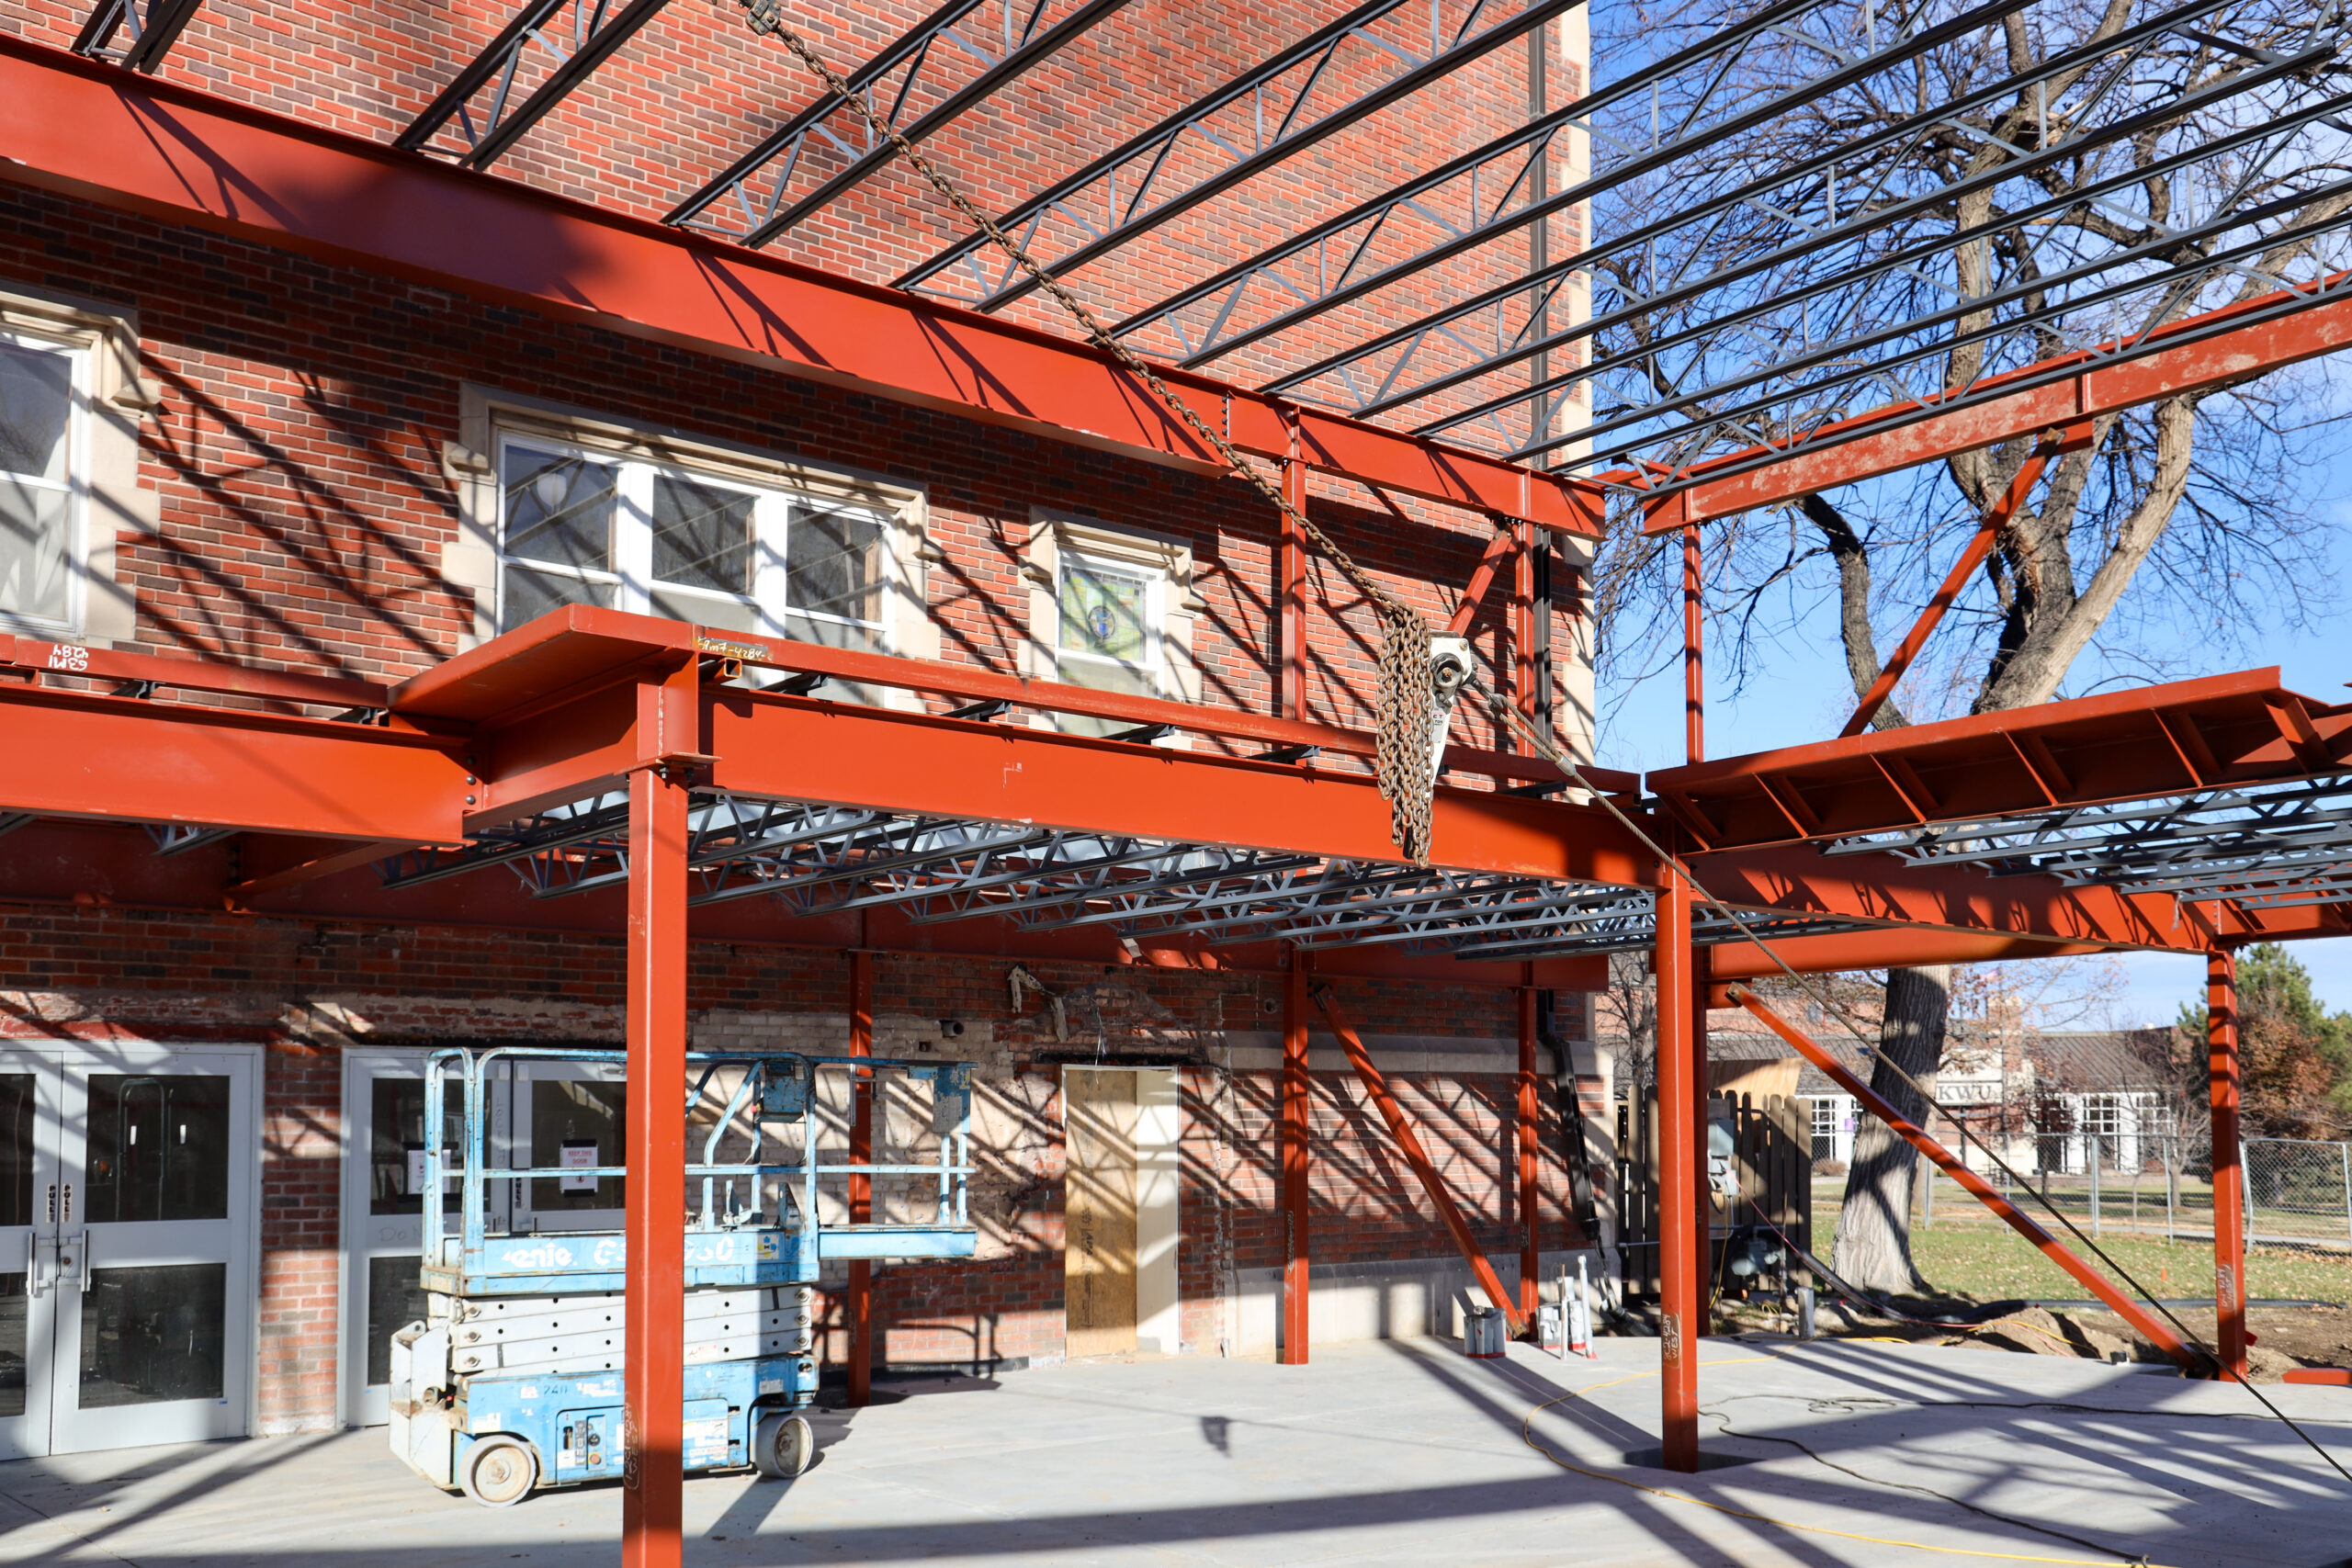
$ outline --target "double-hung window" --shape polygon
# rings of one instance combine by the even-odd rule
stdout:
[[[500,443],[499,629],[512,629],[561,604],[589,604],[684,620],[710,627],[884,650],[888,520],[880,513],[820,496],[530,437],[507,435]]]
[[[76,565],[82,511],[82,406],[86,354],[24,334],[0,332],[0,628],[56,636],[73,631],[80,615]]]

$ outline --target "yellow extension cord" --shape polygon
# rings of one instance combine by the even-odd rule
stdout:
[[[2066,1565],[2082,1568],[2165,1568],[2142,1559],[2114,1558],[2090,1559],[1979,1551],[1878,1537],[1777,1517],[1647,1484],[1620,1474],[1585,1468],[1562,1458],[1532,1434],[1532,1422],[1546,1409],[1609,1388],[1663,1375],[1661,1370],[1630,1375],[1558,1395],[1532,1408],[1522,1422],[1521,1439],[1563,1470],[1658,1497],[1690,1504],[1726,1516],[1797,1531],[1939,1555],[1994,1561]],[[1702,1367],[1758,1364],[1781,1359],[1780,1355],[1701,1362]]]

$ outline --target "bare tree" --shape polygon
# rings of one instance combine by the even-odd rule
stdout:
[[[1735,206],[1664,257],[1618,254],[1599,269],[1594,314],[1623,323],[1593,347],[1646,395],[1691,406],[1690,388],[1782,388],[1779,401],[1724,393],[1679,428],[1677,456],[1785,436],[1902,393],[1893,377],[1855,378],[1854,363],[1930,366],[1945,388],[2264,295],[2339,265],[2352,186],[2336,134],[2306,100],[2339,80],[2342,12],[2304,0],[2248,0],[2170,28],[2141,0],[2041,0],[1879,71],[1808,94],[1838,44],[1799,35],[1743,56],[1736,90],[1789,107],[1647,199],[1742,187],[1763,172],[1828,166],[1804,191]],[[2179,673],[2238,644],[2240,625],[2295,623],[2314,606],[2314,425],[2333,410],[2323,379],[2308,373],[2188,392],[2093,424],[2084,444],[2054,460],[2007,522],[1937,654],[1871,721],[1889,729],[1922,715],[2006,710],[2051,701],[2088,650],[2136,672]],[[1880,675],[1881,621],[1907,622],[1963,535],[2008,491],[2036,446],[2032,436],[1954,457],[1939,468],[1729,521],[1708,538],[1711,635],[1728,642],[1734,681],[1752,679],[1770,649],[1833,615],[1848,676],[1858,696]],[[1622,678],[1666,657],[1679,614],[1679,549],[1628,521],[1612,535],[1595,572],[1605,673]],[[1907,1229],[1915,1159],[1875,1125],[1858,1137],[1835,1253],[1840,1272],[1871,1289],[1917,1289]],[[1872,1089],[1915,1117],[1944,1051],[1952,976],[1939,965],[1888,973]],[[1763,8],[1742,0],[1729,7],[1626,6],[1595,47],[1655,51]],[[1876,10],[1871,26],[1919,27],[1951,8],[1899,4]],[[1815,299],[1853,351],[1846,367],[1818,348]],[[1745,293],[1674,291],[1673,276],[1736,276]],[[1772,356],[1822,369],[1812,402]],[[1841,249],[1817,241],[1832,230],[1857,236]]]

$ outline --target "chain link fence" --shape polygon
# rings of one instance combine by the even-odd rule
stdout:
[[[2049,1165],[2075,1164],[2076,1170],[2030,1170],[2017,1185],[1997,1170],[1984,1173],[1992,1186],[2017,1200],[2019,1186],[2030,1185],[2088,1234],[2208,1243],[2213,1235],[2213,1190],[2205,1140],[2151,1134],[2133,1138],[2131,1159],[2119,1160],[2102,1139],[2086,1139],[2079,1158]],[[2241,1179],[2249,1245],[2336,1256],[2352,1255],[2352,1143],[2250,1139],[2242,1145]],[[2001,1225],[2000,1222],[1947,1176],[1915,1182],[1914,1224],[1928,1227],[1944,1224]],[[1815,1196],[1835,1205],[1845,1184],[1840,1177],[1826,1179],[1828,1190]],[[2029,1201],[2020,1205],[2038,1215],[2041,1206]]]

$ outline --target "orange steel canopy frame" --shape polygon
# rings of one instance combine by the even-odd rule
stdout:
[[[1756,975],[2132,947],[2212,954],[2217,1178],[2234,1166],[2235,1049],[2227,951],[2245,942],[2352,931],[2352,849],[2331,827],[2352,751],[2352,712],[2296,695],[2263,671],[1776,750],[1634,778],[1590,771],[1614,805],[1504,792],[1566,781],[1535,759],[1453,748],[1434,806],[1431,866],[1399,864],[1361,734],[1285,718],[1183,705],[572,606],[391,687],[14,638],[0,644],[0,897],[350,919],[627,930],[631,1082],[644,1096],[683,1055],[688,937],[1286,972],[1295,1011],[1307,953],[1322,982],[1365,974],[1527,987],[1596,987],[1610,951],[1656,952],[1665,1169],[1665,1452],[1694,1465],[1705,1228],[1695,1222],[1705,1003],[1712,989]],[[1046,333],[721,246],[0,38],[0,177],[1154,460],[1200,466],[1209,456],[1104,356]],[[2331,350],[2346,329],[2334,298],[2316,289],[2230,320],[2202,319],[2088,362],[2020,371],[2015,395],[1884,410],[1793,457],[1761,449],[1661,481],[1653,526],[1676,527]],[[1600,487],[1174,372],[1180,394],[1248,453],[1585,536],[1600,529]],[[629,1397],[636,1444],[623,1545],[633,1564],[677,1562],[679,1421],[680,1209],[630,1182]],[[1133,725],[1104,739],[938,711],[966,704]],[[630,1128],[629,1161],[677,1169],[684,1128],[647,1116]],[[826,679],[914,694],[897,708],[807,695]],[[2223,1293],[2223,1362],[2243,1367],[2242,1299]],[[1650,845],[1667,845],[1709,896],[1696,898]]]

